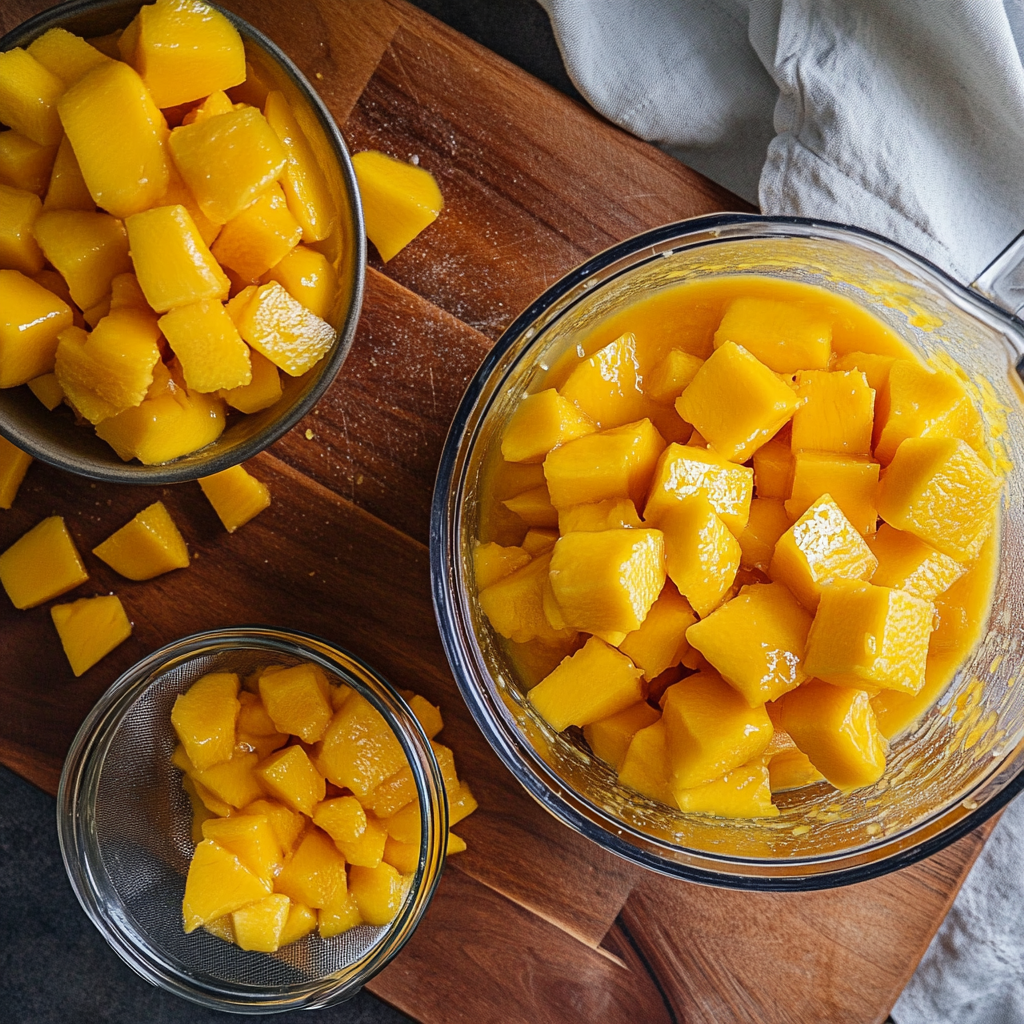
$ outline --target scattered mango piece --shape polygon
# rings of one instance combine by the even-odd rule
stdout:
[[[115,595],[79,599],[68,604],[56,605],[51,608],[51,616],[74,675],[80,676],[131,635],[132,627],[119,598]]]
[[[32,462],[32,457],[4,438],[0,436],[0,509],[10,509],[29,467]]]
[[[93,553],[121,575],[132,580],[150,579],[177,568],[186,568],[189,564],[189,555],[184,539],[163,503],[158,501],[138,513],[131,521],[93,549]]]
[[[270,505],[271,501],[270,491],[262,482],[253,477],[241,466],[235,466],[211,476],[199,479],[199,484],[228,532],[232,533]]]
[[[0,555],[0,582],[16,608],[23,609],[34,607],[75,588],[88,579],[88,575],[62,517],[53,516],[43,520],[17,540]]]

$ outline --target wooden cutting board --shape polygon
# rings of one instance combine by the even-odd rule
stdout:
[[[481,810],[460,827],[470,849],[451,861],[434,902],[413,940],[369,988],[421,1022],[715,1022],[870,1022],[883,1020],[939,924],[984,840],[983,829],[924,863],[870,883],[813,894],[753,894],[711,889],[664,879],[614,858],[558,823],[530,799],[493,755],[466,711],[445,662],[431,609],[427,541],[430,495],[444,437],[464,387],[506,324],[552,281],[607,245],[659,224],[712,211],[748,209],[740,200],[400,0],[230,0],[228,5],[284,47],[321,93],[353,151],[372,147],[419,161],[437,176],[447,205],[439,220],[386,267],[371,254],[364,309],[352,354],[319,407],[249,467],[273,491],[273,506],[234,535],[226,535],[196,484],[157,488],[104,486],[33,464],[12,511],[0,513],[0,551],[46,515],[62,514],[83,553],[158,497],[168,505],[195,555],[192,567],[145,583],[129,583],[89,556],[90,579],[73,596],[117,591],[135,624],[132,638],[80,679],[71,677],[45,607],[19,613],[0,599],[0,761],[53,794],[71,737],[97,696],[127,667],[160,644],[201,629],[259,621],[318,633],[366,658],[397,685],[414,688],[444,707],[447,741],[480,800]],[[47,6],[37,0],[7,0],[0,8],[0,33]]]

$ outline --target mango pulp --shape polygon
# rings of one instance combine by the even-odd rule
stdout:
[[[266,485],[252,476],[241,466],[235,466],[216,474],[199,480],[200,486],[227,531],[231,533],[249,521],[271,504],[271,495]]]
[[[34,607],[75,588],[88,579],[88,575],[62,517],[54,516],[43,520],[16,541],[0,555],[0,582],[14,606],[20,610]]]

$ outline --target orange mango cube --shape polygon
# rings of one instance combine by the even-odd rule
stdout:
[[[669,779],[669,767],[666,725],[660,716],[654,723],[638,730],[633,736],[618,771],[618,780],[621,785],[631,788],[645,796],[672,805],[674,801]]]
[[[864,374],[870,387],[875,391],[875,407],[878,408],[880,396],[887,386],[891,367],[895,361],[895,356],[854,351],[845,353],[837,358],[833,366],[833,370],[846,372],[856,370]]]
[[[41,211],[42,205],[38,196],[30,192],[0,184],[0,269],[15,270],[30,276],[42,270],[44,262],[43,254],[36,241],[33,230],[36,219]]]
[[[211,840],[203,840],[196,848],[189,866],[183,903],[183,923],[185,932],[190,933],[197,928],[269,895],[270,885],[248,870],[235,855]]]
[[[794,748],[780,751],[772,756],[768,764],[771,793],[783,792],[799,788],[822,780],[825,776],[811,763],[804,751]]]
[[[0,389],[25,383],[53,370],[59,334],[72,325],[72,311],[69,305],[43,286],[15,270],[0,269]]]
[[[234,942],[244,950],[274,953],[280,946],[282,933],[288,920],[291,903],[289,897],[283,894],[275,893],[238,909],[231,914]]]
[[[270,492],[265,484],[253,477],[241,466],[235,466],[221,472],[199,480],[200,487],[221,520],[226,530],[231,533],[249,521],[271,504]]]
[[[551,450],[595,430],[593,422],[574,405],[554,389],[548,389],[523,398],[508,424],[502,437],[501,448],[503,457],[510,462],[542,462]]]
[[[801,404],[793,416],[791,444],[794,452],[804,449],[850,455],[870,455],[871,448],[875,394],[860,371],[837,372],[817,371],[801,371],[796,377],[797,397]]]
[[[335,842],[354,842],[362,835],[367,826],[367,815],[360,801],[352,796],[343,796],[323,801],[314,809],[313,820],[315,824],[329,834]]]
[[[0,555],[0,582],[14,606],[20,610],[34,607],[73,589],[88,579],[88,575],[62,517],[54,516],[43,520],[17,540]]]
[[[324,779],[301,746],[293,745],[276,752],[259,764],[254,773],[261,784],[268,792],[293,810],[311,817],[315,806],[323,800],[326,792]],[[301,902],[307,902],[300,897],[296,897]]]
[[[251,374],[250,383],[233,388],[220,390],[218,394],[227,404],[243,413],[254,413],[273,406],[281,398],[283,391],[279,371],[273,363],[257,352],[250,350],[249,355]]]
[[[86,184],[69,138],[65,136],[61,141],[52,168],[43,206],[46,210],[63,209],[75,209],[91,212],[95,210],[96,204]]]
[[[364,799],[386,779],[408,763],[401,745],[381,714],[362,695],[352,694],[335,714],[324,738],[318,759],[319,765],[333,784],[350,789],[357,798]]]
[[[551,503],[548,487],[542,486],[525,491],[506,500],[502,504],[530,527],[545,528],[552,528],[558,525],[558,512]]]
[[[552,531],[551,544],[557,539],[559,533],[563,534],[573,532],[594,532],[611,529],[638,528],[643,525],[632,501],[627,498],[614,498],[591,503],[567,507],[558,510],[558,531]],[[524,550],[527,545],[524,538]]]
[[[354,840],[336,840],[335,845],[349,864],[372,868],[378,866],[383,859],[388,833],[384,825],[371,815],[367,815],[365,828]],[[411,805],[416,812],[417,826],[419,810],[417,805]],[[418,843],[418,833],[414,840]]]
[[[0,183],[42,196],[46,191],[58,149],[56,145],[42,146],[15,130],[0,131]]]
[[[550,551],[537,556],[525,565],[483,589],[478,596],[480,607],[497,633],[517,643],[525,643],[537,639],[547,642],[555,642],[573,635],[566,629],[557,630],[550,625],[545,615],[543,603],[544,593],[549,584]]]
[[[640,701],[615,714],[589,724],[584,727],[584,736],[595,756],[604,761],[617,771],[623,763],[632,740],[636,733],[659,720],[661,714],[645,701]]]
[[[730,302],[714,335],[714,344],[716,349],[730,342],[740,345],[775,372],[787,374],[803,370],[825,369],[831,356],[832,324],[819,314],[798,304],[759,297],[739,297]]]
[[[559,392],[574,404],[603,430],[638,421],[647,416],[649,402],[642,388],[642,377],[638,361],[635,335],[627,332],[576,365]]]
[[[245,866],[265,882],[272,883],[283,862],[283,851],[267,815],[243,813],[205,821],[202,826],[202,838],[212,840],[236,855]]]
[[[754,485],[758,498],[786,499],[790,496],[794,473],[794,459],[789,436],[784,432],[765,443],[753,455]]]
[[[644,378],[644,392],[655,401],[662,403],[673,403],[689,385],[703,364],[704,360],[682,349],[673,349]]]
[[[325,907],[344,897],[348,889],[345,859],[329,838],[316,828],[306,834],[275,880],[275,889],[299,903],[312,908]]]
[[[105,595],[89,598],[83,598],[68,604],[56,605],[51,608],[51,616],[74,675],[80,676],[131,635],[132,626],[117,595]]]
[[[221,265],[234,271],[242,281],[257,282],[268,271],[282,260],[298,243],[302,235],[301,227],[289,210],[284,193],[279,184],[274,182],[247,207],[224,225],[210,251]]]
[[[63,133],[57,107],[66,84],[21,47],[0,53],[0,122],[42,146],[57,146]]]
[[[966,572],[965,567],[914,536],[883,524],[869,544],[878,561],[878,567],[869,581],[876,585],[900,590],[926,601],[933,601]]]
[[[776,817],[781,812],[772,804],[769,769],[758,759],[751,763],[740,766],[727,772],[715,780],[693,788],[675,788],[674,793],[675,801],[680,810],[687,813],[697,813],[728,818],[745,818]]]
[[[294,299],[321,319],[329,321],[337,297],[337,272],[324,255],[304,245],[297,245],[263,275],[263,283],[278,281]]]
[[[690,605],[672,584],[667,582],[638,629],[628,634],[618,647],[643,673],[645,679],[651,680],[667,669],[678,664],[688,648],[684,633],[697,619]]]
[[[67,85],[72,85],[97,65],[109,62],[109,57],[101,52],[81,37],[59,27],[50,29],[31,43],[26,51],[55,76],[59,78]]]
[[[358,904],[353,893],[347,891],[345,896],[320,909],[317,913],[317,919],[318,930],[321,938],[326,939],[341,934],[364,923],[359,911]]]
[[[532,558],[523,548],[515,546],[504,547],[492,541],[486,544],[476,543],[473,554],[475,578],[478,589],[483,590],[514,572],[529,562]]]
[[[176,698],[171,715],[171,722],[194,769],[203,771],[230,759],[234,751],[235,727],[240,707],[238,699],[239,679],[235,673],[216,672],[206,674],[190,686],[189,690]]]
[[[287,919],[279,937],[279,948],[283,947],[300,940],[317,928],[318,920],[318,913],[305,905],[291,901]]]
[[[740,563],[743,567],[756,569],[762,572],[767,573],[778,540],[790,527],[791,521],[781,500],[774,498],[755,497],[751,502],[747,525],[738,539],[741,554]]]
[[[353,865],[350,874],[350,888],[357,905],[361,919],[368,924],[379,926],[388,924],[397,915],[402,903],[404,891],[404,885],[402,877],[396,869],[387,863],[383,863],[373,868]]]
[[[247,805],[243,810],[244,815],[258,815],[266,818],[284,854],[291,853],[305,829],[307,822],[304,816],[279,802],[260,798]]]
[[[26,473],[32,461],[32,457],[4,438],[0,437],[0,509],[10,509]]]
[[[171,346],[181,366],[188,389],[206,393],[246,386],[253,381],[249,349],[242,340],[233,322],[221,303],[215,299],[206,299],[188,305],[178,306],[163,315],[158,321],[160,329]]]
[[[813,451],[799,451],[794,454],[790,497],[785,503],[786,512],[792,521],[800,518],[813,503],[828,493],[857,531],[865,536],[874,534],[877,524],[877,492],[880,466],[868,458]]]
[[[304,663],[261,677],[259,684],[260,696],[268,714],[278,732],[298,735],[305,743],[315,743],[322,739],[332,716],[332,708],[321,687],[313,666]]]

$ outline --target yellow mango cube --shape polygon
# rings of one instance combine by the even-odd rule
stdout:
[[[934,605],[901,591],[853,580],[839,580],[824,589],[807,641],[804,669],[807,674],[838,686],[892,690],[915,695],[924,684],[929,640],[934,624]]]
[[[877,568],[877,560],[864,540],[829,494],[825,494],[810,507],[777,542],[768,572],[772,580],[784,583],[808,610],[815,611],[823,588],[838,580],[867,580]]]
[[[887,386],[891,367],[895,361],[895,356],[855,351],[842,354],[836,359],[832,368],[837,371],[846,372],[856,370],[864,374],[870,387],[875,391],[875,404],[877,410],[879,402],[879,397]]]
[[[803,787],[825,779],[823,775],[812,763],[804,751],[794,748],[775,753],[769,761],[768,768],[771,793],[785,792]]]
[[[365,151],[353,155],[352,161],[362,200],[367,238],[376,246],[383,262],[387,262],[400,252],[437,218],[444,206],[443,198],[433,175],[423,167],[415,166],[376,151]]]
[[[548,389],[523,398],[509,422],[502,437],[501,448],[503,457],[510,462],[542,462],[551,450],[577,438],[594,432],[596,428],[592,421],[567,399],[562,396],[554,389]]]
[[[268,94],[263,107],[265,117],[281,143],[287,155],[287,161],[281,179],[289,208],[301,227],[303,237],[308,243],[326,239],[333,230],[337,219],[336,208],[320,165],[293,112],[282,94],[275,91]],[[324,317],[327,313],[314,310],[319,315]]]
[[[367,815],[365,829],[353,840],[335,840],[335,844],[350,865],[356,865],[373,868],[379,865],[383,859],[388,833],[384,825],[371,815]],[[418,834],[408,841],[419,843]],[[418,826],[418,804],[415,808]]]
[[[818,371],[804,371],[796,374],[797,394],[800,405],[793,416],[791,444],[794,452],[805,449],[849,455],[870,455],[871,449],[875,394],[861,371],[836,372]]]
[[[254,772],[258,762],[258,756],[255,752],[240,753],[236,750],[230,759],[203,770],[195,772],[193,776],[195,782],[203,786],[211,793],[234,809],[240,809],[263,796],[263,789]]]
[[[639,730],[634,734],[618,771],[618,780],[621,785],[629,787],[650,798],[672,805],[674,800],[670,784],[670,770],[668,758],[667,736],[665,723],[660,716],[656,722]]]
[[[353,842],[361,836],[367,827],[367,815],[361,803],[354,796],[342,796],[323,801],[315,809],[313,815],[314,824],[321,828],[337,842]]]
[[[73,589],[88,579],[88,575],[62,517],[53,516],[43,520],[17,540],[0,555],[0,582],[14,606],[20,610],[34,607]]]
[[[164,195],[170,176],[170,160],[166,148],[167,128],[163,116],[137,73],[128,65],[118,61],[105,61],[68,88],[58,103],[60,117],[86,185],[97,206],[121,220],[146,209]]]
[[[80,676],[131,635],[132,626],[117,595],[106,595],[89,598],[83,598],[68,604],[56,605],[51,608],[51,616],[74,675]]]
[[[171,130],[168,144],[179,173],[206,217],[215,224],[225,224],[240,213],[279,177],[286,164],[287,156],[276,135],[260,111],[250,106]]]
[[[532,558],[523,548],[514,546],[505,547],[493,542],[482,544],[478,542],[474,549],[473,556],[475,577],[478,589],[482,590],[504,578],[528,563]]]
[[[994,527],[1001,483],[966,443],[957,437],[909,438],[902,443],[882,478],[878,496],[878,513],[892,527],[912,534],[958,562],[966,563],[974,559]]]
[[[865,536],[873,535],[877,526],[877,494],[880,465],[866,457],[848,456],[825,452],[799,451],[794,454],[790,497],[785,503],[785,510],[791,520],[799,519],[808,508],[827,493],[858,532]]]
[[[305,743],[315,743],[322,739],[332,716],[332,708],[320,686],[312,664],[300,664],[261,678],[259,684],[261,699],[278,732],[298,735]]]
[[[270,885],[248,870],[235,855],[211,840],[203,840],[197,846],[192,858],[186,880],[183,904],[183,923],[185,932],[190,933],[199,927],[233,912],[270,894]]]
[[[239,694],[239,698],[241,705],[238,722],[238,732],[253,736],[268,736],[281,734],[268,713],[258,692],[259,681],[257,678],[257,693],[244,688]]]
[[[324,778],[310,760],[304,749],[296,744],[274,753],[259,764],[254,773],[262,786],[273,796],[295,811],[311,816],[316,805],[324,799],[326,791]]]
[[[317,919],[319,934],[323,940],[346,932],[364,923],[359,911],[358,904],[354,895],[347,891],[343,899],[339,899],[327,906],[319,909],[317,913]]]
[[[244,950],[274,953],[280,946],[282,933],[288,919],[291,902],[285,894],[274,893],[261,900],[249,904],[233,912],[231,918],[235,943]]]
[[[388,924],[397,914],[401,907],[404,893],[404,884],[401,874],[389,864],[382,863],[374,868],[353,865],[350,876],[350,889],[355,900],[362,920],[369,924],[379,926]]]
[[[41,146],[17,131],[9,130],[0,133],[0,183],[41,196],[45,194],[58,150],[58,146]]]
[[[558,510],[558,530],[554,534],[551,543],[557,540],[558,535],[573,532],[598,532],[603,530],[629,528],[639,528],[643,525],[637,512],[635,504],[629,498],[611,498],[597,502],[567,507]]]
[[[32,457],[4,438],[0,437],[0,509],[10,509],[26,473],[32,461]]]
[[[198,106],[194,107],[182,118],[180,123],[184,125],[191,124],[220,114],[227,113],[234,109],[234,105],[225,92],[218,90],[209,94]]]
[[[794,472],[794,459],[788,432],[784,431],[760,447],[753,455],[753,464],[754,484],[757,497],[764,498],[787,499],[790,495]]]
[[[552,503],[558,510],[610,499],[629,499],[638,505],[643,501],[660,456],[665,449],[665,441],[649,419],[644,419],[582,436],[550,451],[544,459],[543,470]]]
[[[543,600],[545,590],[549,585],[550,551],[537,556],[525,565],[483,589],[478,596],[480,606],[496,632],[517,643],[527,643],[533,640],[553,642],[572,636],[567,630],[557,630],[550,625],[544,613]]]
[[[584,727],[584,736],[595,756],[604,761],[617,771],[623,763],[632,740],[637,732],[653,724],[660,719],[660,713],[644,701],[640,701],[615,714],[589,724]]]
[[[153,312],[146,299],[135,275],[131,273],[116,275],[111,282],[110,308],[112,312],[121,309],[131,309],[144,312]]]
[[[665,511],[694,494],[703,493],[716,513],[737,537],[747,524],[753,488],[753,472],[751,468],[730,462],[711,450],[676,444],[670,444],[661,455],[657,464],[644,512],[645,522],[656,525]]]
[[[93,549],[93,553],[126,578],[134,580],[150,579],[174,569],[189,567],[189,555],[184,539],[163,503],[155,502],[136,515],[131,521]]]
[[[279,938],[279,946],[284,947],[301,939],[312,932],[318,925],[318,913],[305,905],[291,901],[288,916]]]
[[[579,651],[564,660],[546,677],[529,690],[530,703],[555,731],[561,731],[570,725],[585,726],[624,710],[642,699],[641,672],[627,657],[594,635]]]
[[[519,494],[502,502],[505,507],[516,515],[530,527],[551,528],[558,526],[558,513],[551,502],[549,492],[545,484]]]
[[[664,693],[662,719],[665,724],[669,768],[673,792],[704,785],[760,756],[771,739],[774,727],[762,704],[752,708],[744,697],[714,673],[706,672],[691,676],[669,687]]]
[[[868,694],[862,690],[833,685],[814,679],[786,697],[782,704],[782,722],[800,750],[806,754],[811,764],[834,786],[842,791],[848,791],[877,782],[885,770],[885,744],[879,732]]]
[[[719,455],[732,462],[745,462],[792,417],[799,403],[791,388],[781,381],[775,373],[745,349],[731,342],[719,346],[705,362],[675,404],[676,410],[682,418],[693,425]]]
[[[812,617],[783,585],[773,583],[749,585],[706,618],[688,628],[686,639],[752,707],[761,705],[800,685],[808,677],[801,666]]]
[[[33,230],[36,219],[41,211],[42,205],[38,196],[30,192],[0,184],[0,269],[16,270],[30,277],[43,269],[44,259],[43,254],[36,241]]]
[[[44,406],[50,411],[56,408],[64,401],[65,396],[54,373],[47,373],[34,378],[28,381],[28,387]]]
[[[664,585],[666,575],[664,535],[658,529],[624,529],[587,533],[570,533],[560,538],[552,550],[549,572],[550,585],[565,623],[570,627],[592,633],[620,632],[628,634],[639,628]]]
[[[406,700],[427,737],[432,740],[443,728],[443,720],[440,707],[432,704],[420,695],[414,694]]]
[[[283,864],[283,854],[281,845],[266,815],[243,813],[224,818],[211,819],[203,823],[202,830],[203,838],[212,840],[236,855],[245,866],[265,882],[272,882]]]
[[[303,838],[275,880],[275,890],[288,896],[297,902],[312,908],[325,907],[344,897],[347,890],[347,883],[345,859],[325,833],[313,828]]]
[[[46,192],[43,205],[46,210],[73,209],[91,212],[95,210],[96,204],[86,184],[69,139],[66,135],[59,145]]]
[[[738,538],[740,550],[740,564],[746,568],[754,568],[762,572],[767,573],[778,540],[790,527],[791,521],[781,500],[774,498],[755,497],[751,502],[747,525]]]
[[[656,402],[673,403],[690,384],[705,361],[683,349],[672,349],[661,362],[657,364],[651,372],[644,377],[644,392]]]
[[[382,859],[403,874],[410,875],[415,873],[419,865],[420,855],[420,843],[403,843],[388,836],[386,840],[383,857]]]
[[[97,65],[109,62],[110,58],[91,45],[85,39],[57,26],[49,30],[32,42],[27,48],[27,52],[54,75],[62,80],[67,86],[77,81]]]
[[[18,271],[0,269],[0,388],[12,387],[29,381],[53,370],[59,333],[72,326],[72,311],[69,305],[47,289]]]
[[[603,430],[638,421],[648,415],[650,401],[642,390],[642,376],[637,355],[635,335],[627,332],[575,366],[560,390],[561,394],[573,403]]]
[[[57,106],[66,84],[21,47],[0,53],[0,122],[42,146],[57,146],[63,132]]]
[[[158,321],[160,328],[174,352],[181,366],[186,383],[190,390],[206,393],[245,386],[252,382],[252,374],[249,349],[240,337],[234,324],[221,303],[214,299],[206,299],[189,305],[179,306],[164,314]]]
[[[739,543],[712,507],[704,493],[695,493],[665,511],[658,520],[664,536],[665,560],[668,575],[699,617],[706,616],[718,606],[733,583],[740,563],[741,551]]]
[[[779,815],[779,809],[772,804],[769,770],[759,759],[754,762],[731,770],[715,780],[693,788],[678,788],[674,791],[675,801],[680,810],[687,813],[697,813],[727,818],[745,818],[775,817]]]
[[[883,523],[874,538],[869,540],[869,544],[878,561],[878,567],[869,581],[876,585],[900,590],[926,601],[933,601],[965,573],[966,567],[911,534],[903,532]]]
[[[257,352],[250,350],[249,355],[251,374],[251,379],[249,384],[219,391],[218,395],[232,407],[243,413],[254,413],[273,406],[282,396],[283,390],[278,369],[273,363]]]
[[[787,374],[802,370],[825,369],[831,357],[832,324],[820,314],[795,303],[757,297],[739,297],[730,302],[714,335],[714,344],[716,349],[730,342],[740,345],[775,372]]]
[[[189,759],[195,769],[202,771],[230,759],[234,751],[235,727],[240,707],[238,699],[239,681],[237,674],[225,672],[207,673],[194,683],[187,691],[176,698],[171,715],[171,721]]]
[[[302,235],[301,227],[289,210],[284,193],[279,184],[274,182],[247,207],[224,225],[210,251],[221,265],[234,271],[242,281],[257,282],[268,271],[282,260],[298,243]]]
[[[688,648],[684,633],[697,618],[688,602],[670,582],[666,584],[638,629],[628,634],[618,647],[643,673],[645,679],[652,680],[670,667],[679,664],[682,656]]]
[[[216,474],[199,480],[199,484],[227,531],[231,533],[249,521],[271,504],[270,490],[262,482],[253,477],[241,466],[235,466]]]
[[[294,299],[321,319],[329,321],[338,293],[336,271],[324,255],[304,245],[297,245],[264,274],[262,282],[278,281]]]
[[[360,694],[352,694],[335,714],[324,737],[318,761],[327,778],[336,785],[349,790],[362,801],[388,777],[406,765],[407,761],[401,745],[380,713]]]
[[[307,819],[299,812],[293,810],[282,803],[264,798],[260,798],[247,805],[243,810],[244,815],[257,815],[266,817],[270,827],[284,854],[289,854],[295,847],[307,824]]]

